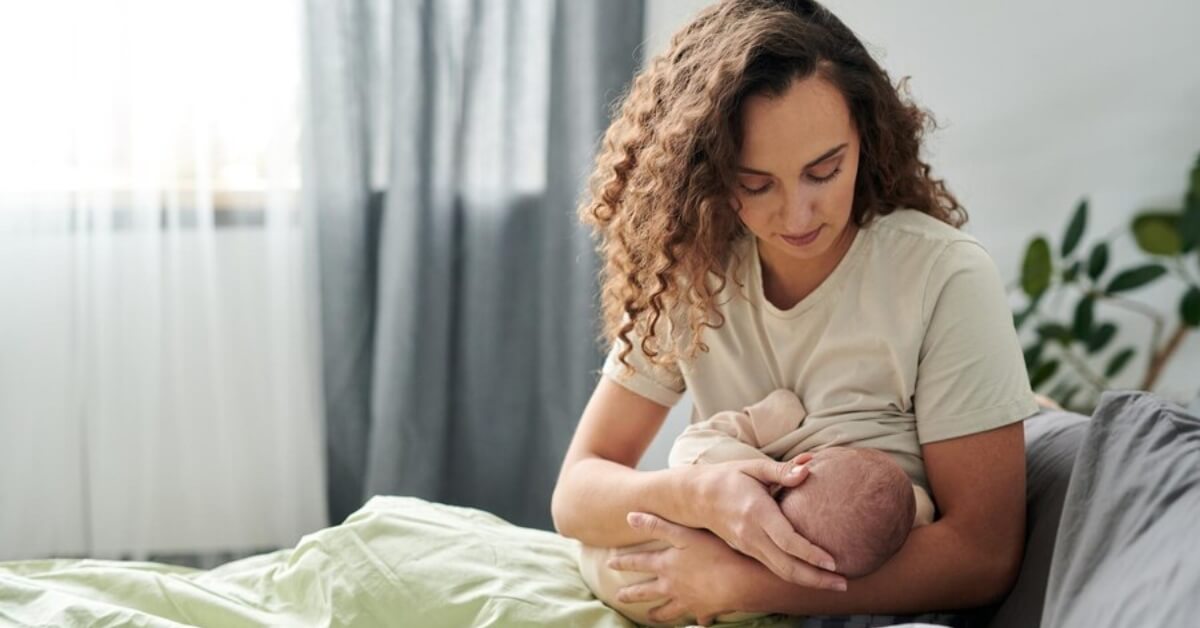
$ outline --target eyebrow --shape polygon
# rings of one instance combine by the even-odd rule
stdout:
[[[848,141],[832,148],[827,151],[815,159],[804,165],[804,170],[818,164],[828,159],[848,145]],[[739,171],[754,174],[769,176],[773,176],[771,173],[739,165]]]

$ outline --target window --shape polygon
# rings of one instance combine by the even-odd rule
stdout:
[[[113,224],[121,223],[121,212],[159,211],[180,221],[215,209],[216,223],[241,222],[245,216],[274,207],[294,207],[300,180],[299,149],[300,120],[301,8],[296,0],[181,2],[177,0],[76,0],[0,4],[0,78],[6,86],[0,115],[0,211],[113,212]]]

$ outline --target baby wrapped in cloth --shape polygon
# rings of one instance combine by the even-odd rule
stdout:
[[[741,412],[721,412],[704,421],[691,424],[675,441],[669,456],[670,467],[762,458],[785,461],[811,450],[815,455],[807,465],[811,474],[800,486],[775,492],[782,511],[798,533],[833,556],[840,573],[851,579],[869,574],[886,562],[903,544],[911,528],[933,522],[934,506],[927,492],[911,481],[899,464],[879,450],[838,446],[834,443],[813,443],[811,438],[796,444],[790,436],[803,424],[807,414],[799,398],[789,390],[780,389]],[[579,564],[584,580],[599,599],[638,623],[654,625],[647,614],[666,600],[624,604],[617,600],[618,589],[654,578],[651,574],[616,571],[605,566],[609,557],[617,554],[667,548],[666,542],[654,541],[620,548],[582,547]],[[743,612],[719,616],[722,622],[745,620],[757,616]]]

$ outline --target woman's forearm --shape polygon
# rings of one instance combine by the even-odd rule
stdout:
[[[563,535],[593,546],[615,547],[648,541],[646,534],[635,530],[626,523],[626,514],[635,511],[652,513],[682,525],[696,527],[698,513],[686,467],[657,471],[639,471],[602,458],[591,457],[577,461],[564,471],[553,495],[552,514],[556,529]]]
[[[1006,553],[974,542],[952,525],[942,521],[913,529],[903,548],[878,570],[867,576],[849,581],[847,592],[832,592],[797,586],[781,580],[763,566],[756,563],[742,590],[748,592],[738,610],[798,615],[820,614],[915,613],[976,607],[996,601],[1010,589],[1020,567],[1020,547]]]

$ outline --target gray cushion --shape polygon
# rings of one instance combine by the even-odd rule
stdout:
[[[1055,540],[1075,458],[1085,434],[1090,417],[1064,411],[1044,411],[1025,421],[1027,490],[1026,545],[1022,567],[1017,581],[1007,597],[995,610],[988,625],[992,628],[1037,628],[1040,619]]]
[[[1148,393],[1105,393],[1089,425],[1087,435],[1073,467],[1053,555],[1041,625],[1057,627],[1162,626],[1200,625],[1200,419]]]

